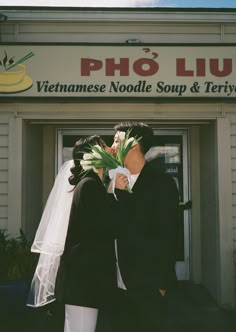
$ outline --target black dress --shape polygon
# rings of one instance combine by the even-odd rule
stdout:
[[[62,255],[56,281],[55,294],[57,300],[61,303],[96,308],[100,308],[109,304],[113,297],[113,293],[116,287],[116,273],[115,256],[112,211],[106,190],[97,174],[90,172],[77,185],[74,192],[65,247],[64,254]]]

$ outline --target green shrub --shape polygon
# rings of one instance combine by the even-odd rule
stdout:
[[[32,278],[37,262],[38,257],[30,251],[31,246],[31,242],[27,240],[26,236],[22,230],[20,230],[20,235],[16,238],[11,237],[6,231],[7,230],[0,229],[0,281],[26,280],[28,280]]]

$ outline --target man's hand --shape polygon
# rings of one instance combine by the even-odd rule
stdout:
[[[160,294],[163,296],[165,296],[166,292],[166,290],[160,289],[159,290]]]

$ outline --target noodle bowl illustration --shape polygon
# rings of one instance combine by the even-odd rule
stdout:
[[[29,53],[15,62],[14,57],[9,58],[5,50],[4,53],[5,55],[2,60],[0,58],[0,93],[12,93],[24,91],[30,88],[33,84],[32,80],[26,73],[26,67],[23,63],[34,55],[33,51]]]
[[[8,71],[0,72],[0,85],[5,85],[9,86],[18,84],[23,81],[24,78],[26,74],[26,66],[22,64],[20,64],[15,67],[11,69]]]

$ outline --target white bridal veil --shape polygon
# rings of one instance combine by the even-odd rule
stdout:
[[[43,212],[41,219],[31,250],[33,252],[40,253],[39,260],[32,281],[27,303],[28,306],[36,307],[45,305],[55,300],[54,293],[55,282],[58,268],[60,263],[60,257],[64,250],[65,241],[67,233],[70,210],[73,194],[71,191],[74,187],[69,184],[68,179],[71,174],[70,169],[74,164],[73,159],[64,163],[57,176]]]

